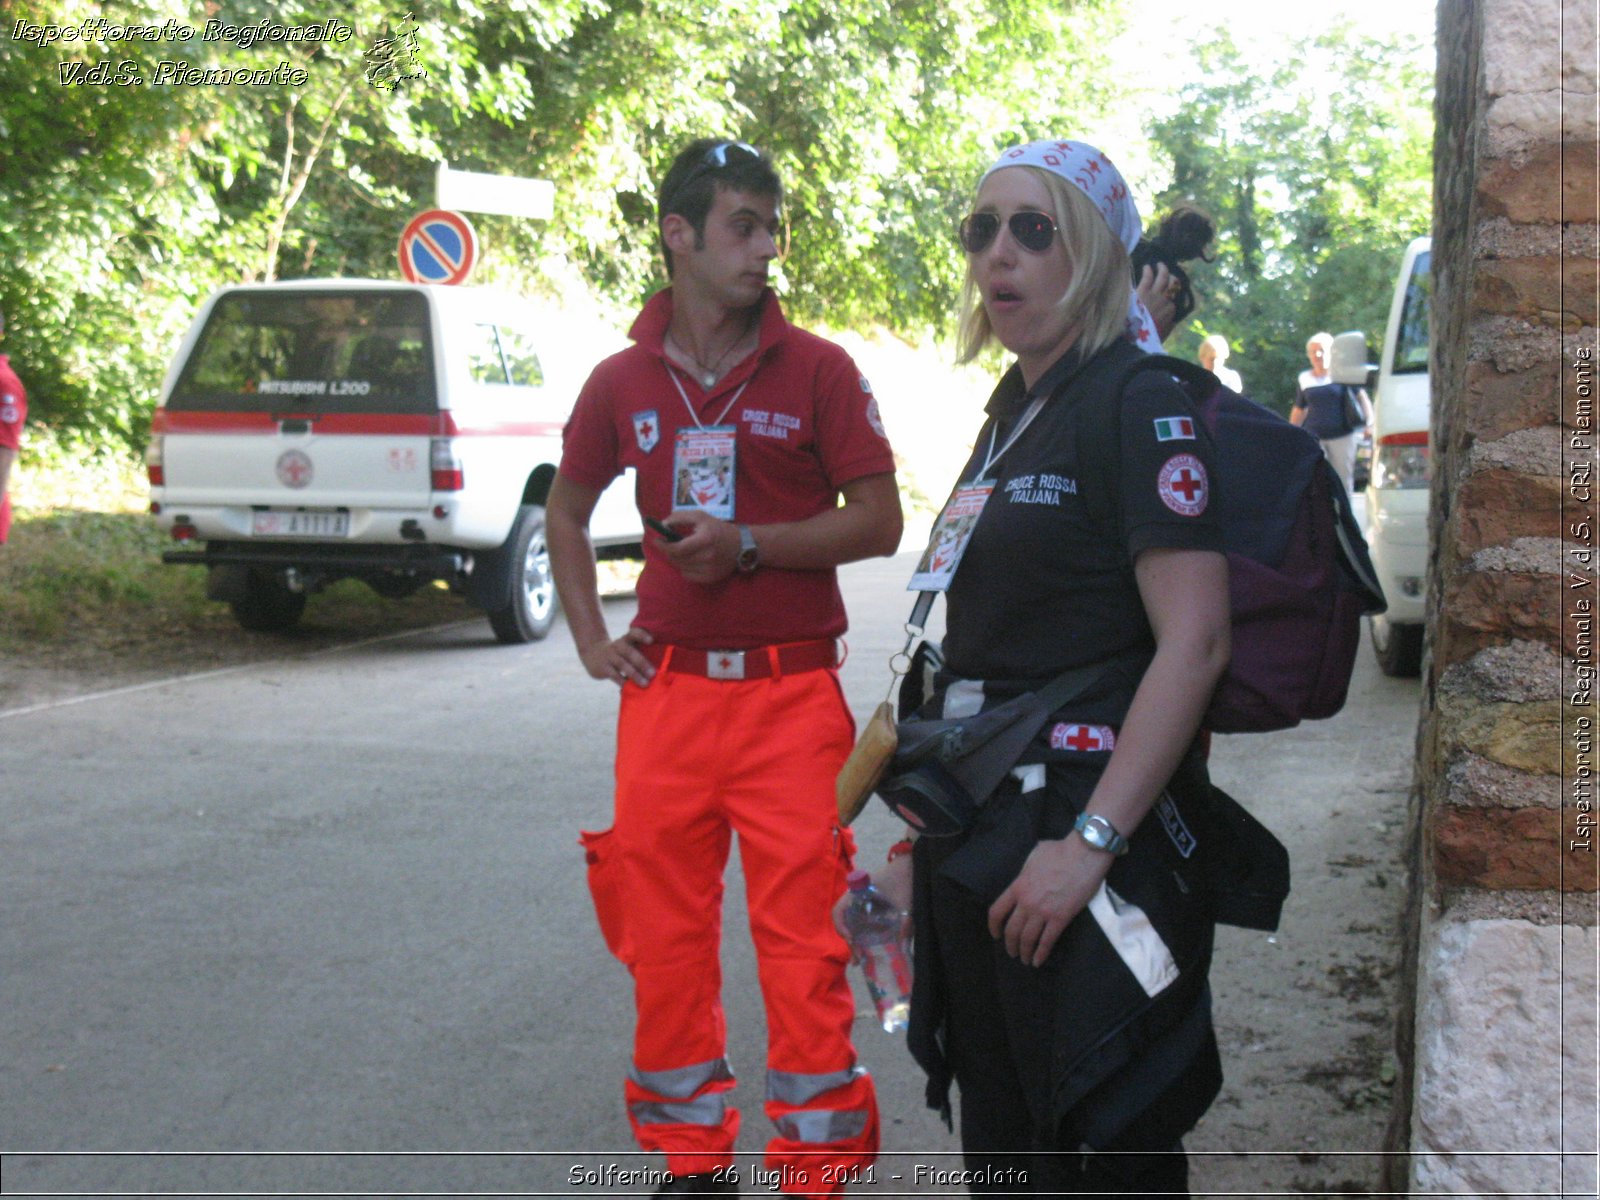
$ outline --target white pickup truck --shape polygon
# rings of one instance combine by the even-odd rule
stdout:
[[[560,434],[576,395],[572,388],[546,388],[537,313],[520,298],[483,289],[344,279],[233,286],[206,300],[168,369],[146,453],[153,514],[184,548],[167,551],[164,562],[207,566],[209,597],[228,602],[244,628],[285,629],[300,619],[308,594],[347,576],[361,579],[385,596],[403,596],[440,579],[484,610],[499,641],[518,644],[545,636],[557,608],[545,539],[543,505],[560,456]],[[629,476],[606,491],[590,525],[601,554],[637,555],[642,535]]]

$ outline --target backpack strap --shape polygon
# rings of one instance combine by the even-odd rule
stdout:
[[[1158,370],[1176,378],[1179,382],[1199,395],[1209,395],[1212,390],[1225,386],[1213,373],[1194,363],[1166,354],[1150,354],[1127,366],[1117,384],[1117,393],[1120,397],[1134,377],[1145,371]]]

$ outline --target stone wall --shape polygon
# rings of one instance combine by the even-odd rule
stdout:
[[[1441,0],[1435,174],[1431,545],[1428,649],[1419,740],[1415,928],[1412,932],[1416,1024],[1399,1039],[1409,1067],[1411,1186],[1416,1192],[1595,1195],[1596,898],[1600,852],[1595,840],[1593,642],[1597,488],[1592,394],[1597,320],[1595,5],[1588,0]]]

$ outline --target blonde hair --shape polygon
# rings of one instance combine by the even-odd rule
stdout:
[[[1308,354],[1314,345],[1320,345],[1326,356],[1331,350],[1333,339],[1331,334],[1324,332],[1318,332],[1308,339],[1305,349]]]
[[[1068,286],[1055,307],[1079,333],[1073,344],[1088,357],[1114,342],[1126,332],[1132,278],[1128,253],[1092,200],[1071,183],[1053,172],[1027,165],[1003,168],[1028,171],[1045,186],[1071,271]],[[995,337],[972,273],[972,255],[967,255],[967,269],[961,295],[961,314],[958,335],[958,362],[967,363],[981,354]]]
[[[1225,362],[1229,355],[1229,345],[1224,335],[1218,334],[1213,334],[1208,336],[1201,342],[1197,356],[1203,359],[1208,350],[1213,361],[1221,360]]]

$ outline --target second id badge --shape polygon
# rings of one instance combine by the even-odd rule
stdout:
[[[700,428],[679,428],[675,434],[673,511],[698,510],[725,521],[732,521],[735,515],[736,431],[734,426],[717,425]]]
[[[908,585],[908,591],[944,591],[948,589],[981,514],[995,487],[994,481],[968,483],[956,488],[933,526],[928,545]]]

